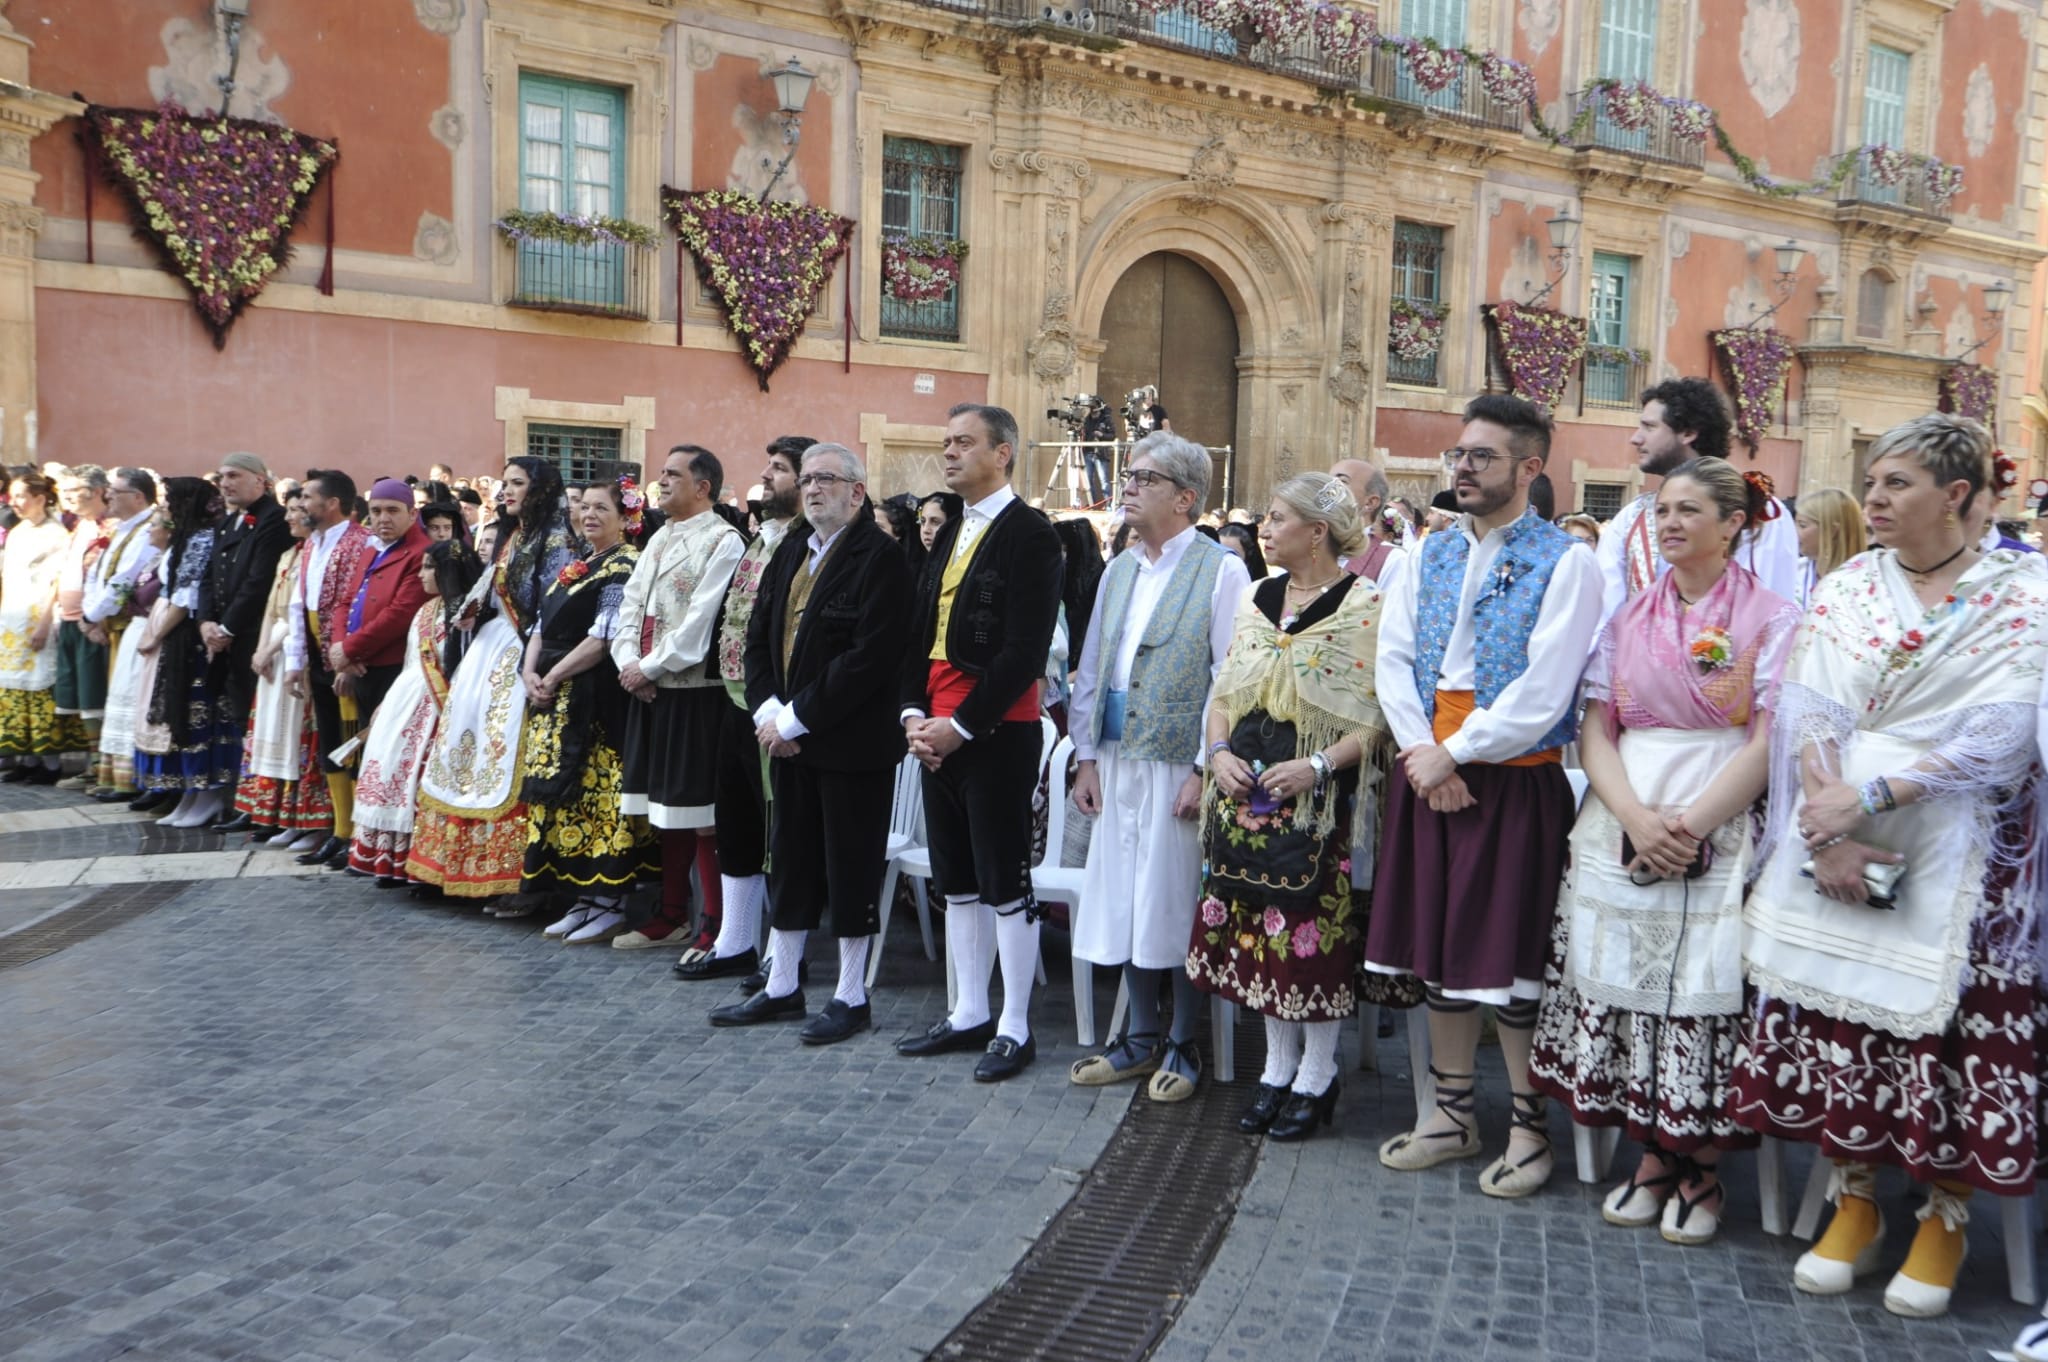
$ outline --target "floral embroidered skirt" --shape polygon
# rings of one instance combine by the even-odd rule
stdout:
[[[1911,1039],[1754,993],[1734,1054],[1733,1117],[1743,1125],[1773,1137],[1816,1144],[1822,1157],[1900,1167],[1916,1180],[1951,1178],[2002,1196],[2032,1194],[2039,1165],[2045,1094],[2040,1078],[2048,1069],[2048,999],[2032,942],[2023,931],[2020,912],[2001,895],[1973,923],[1957,1008],[1945,1032]]]
[[[1242,802],[1216,791],[1206,814],[1204,882],[1185,965],[1196,986],[1256,1012],[1291,1021],[1328,1021],[1349,1017],[1356,1009],[1355,974],[1362,926],[1351,886],[1348,817],[1339,818],[1336,830],[1324,838],[1293,830],[1294,800],[1273,807],[1257,799]]]
[[[591,738],[574,799],[530,803],[521,888],[526,892],[593,890],[599,893],[622,892],[645,880],[658,879],[661,869],[659,847],[645,817],[620,812],[622,765],[619,753],[599,736]],[[561,746],[540,730],[561,723],[567,707],[559,704],[552,710],[529,714],[525,773],[539,775]]]
[[[245,772],[236,788],[235,809],[249,816],[255,824],[285,830],[303,831],[328,830],[333,826],[333,807],[323,772],[319,768],[317,731],[307,710],[300,735],[298,769],[292,780],[248,773],[249,762],[245,760]],[[258,717],[252,712],[249,725],[252,745]]]
[[[89,751],[93,745],[78,714],[58,715],[53,690],[0,689],[0,757],[53,756],[75,751]]]
[[[514,803],[495,819],[483,820],[449,815],[428,807],[418,809],[406,861],[406,872],[412,880],[441,888],[449,896],[479,898],[519,892],[529,817],[524,803]]]
[[[217,732],[214,706],[205,689],[202,675],[191,683],[186,697],[187,741],[179,746],[167,725],[148,721],[147,701],[143,704],[136,731],[136,780],[147,790],[197,791],[215,789],[232,790],[238,782],[241,760],[241,735]],[[151,695],[161,649],[145,659],[142,696]]]

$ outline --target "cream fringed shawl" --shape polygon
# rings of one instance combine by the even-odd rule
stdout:
[[[1296,725],[1298,756],[1324,750],[1348,736],[1357,738],[1362,749],[1361,779],[1371,779],[1376,749],[1386,742],[1388,731],[1375,696],[1374,671],[1382,597],[1365,579],[1355,579],[1330,615],[1291,634],[1279,629],[1259,608],[1250,590],[1242,595],[1229,648],[1214,687],[1212,704],[1220,708],[1232,730],[1247,716],[1262,711],[1275,720]],[[1326,783],[1320,799],[1296,801],[1295,827],[1325,838],[1335,830],[1338,793],[1335,780]],[[1353,845],[1363,837],[1364,799],[1354,799],[1351,835]],[[1211,778],[1204,803],[1212,805],[1218,789]]]

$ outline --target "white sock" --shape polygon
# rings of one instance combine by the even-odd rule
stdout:
[[[325,835],[317,831],[309,831],[295,834],[295,839],[288,845],[287,849],[293,851],[310,851],[320,846],[325,839]]]
[[[296,841],[302,834],[296,830],[285,829],[264,840],[264,845],[282,847],[287,846]]]
[[[868,1002],[865,979],[871,937],[839,938],[839,976],[834,998],[850,1007],[857,1007]]]
[[[181,795],[179,802],[170,814],[158,820],[159,825],[171,827],[188,827],[188,819],[197,799],[197,792],[188,790]]]
[[[948,896],[945,923],[947,946],[954,965],[956,997],[954,1007],[948,1021],[954,1030],[961,1031],[985,1024],[989,1019],[989,963],[994,945],[994,912],[971,897]],[[983,936],[989,940],[985,951],[981,943]]]
[[[998,1026],[998,1034],[1020,1042],[1030,1039],[1029,1008],[1038,962],[1040,924],[1037,920],[1026,921],[1027,914],[1020,906],[1004,905],[1013,911],[988,910],[995,915],[995,930],[1004,989],[1004,1006]]]
[[[1301,1061],[1303,1048],[1303,1029],[1301,1023],[1265,1016],[1266,1061],[1260,1082],[1270,1087],[1285,1088],[1293,1083]]]
[[[1292,1086],[1294,1093],[1315,1096],[1325,1092],[1337,1075],[1336,1053],[1341,1021],[1314,1021],[1300,1024],[1304,1033],[1303,1052]]]
[[[765,876],[730,877],[721,875],[723,915],[713,951],[714,958],[729,958],[754,948],[758,937],[760,912],[766,893]]]
[[[769,945],[771,954],[770,976],[765,991],[772,998],[787,997],[796,992],[799,985],[799,971],[803,958],[807,936],[806,932],[788,932],[771,928]]]

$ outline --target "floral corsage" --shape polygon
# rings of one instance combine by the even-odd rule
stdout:
[[[557,583],[564,587],[569,587],[589,574],[591,565],[585,560],[577,559],[564,566],[557,575]]]
[[[256,527],[258,518],[253,512],[244,513],[241,519],[243,529],[252,529]]]
[[[1691,643],[1689,649],[1692,659],[1702,672],[1709,673],[1725,669],[1731,665],[1734,657],[1732,641],[1726,630],[1718,627],[1707,627]]]

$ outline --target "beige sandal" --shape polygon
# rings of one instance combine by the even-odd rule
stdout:
[[[1454,1130],[1426,1133],[1414,1129],[1387,1141],[1380,1147],[1379,1158],[1383,1166],[1400,1171],[1421,1171],[1455,1159],[1475,1156],[1482,1151],[1475,1129],[1468,1121],[1473,1112],[1472,1074],[1455,1075],[1443,1073],[1432,1066],[1429,1071],[1436,1084],[1434,1101],[1437,1108],[1454,1122]],[[1464,1087],[1445,1086],[1453,1078],[1464,1080]]]

